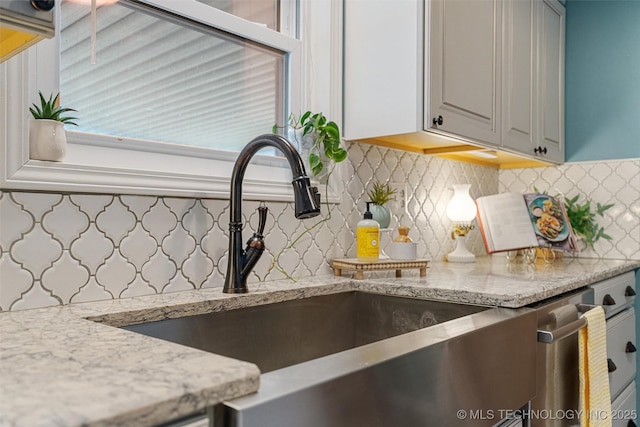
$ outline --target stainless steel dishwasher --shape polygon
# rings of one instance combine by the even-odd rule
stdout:
[[[580,290],[541,302],[532,306],[536,310],[538,322],[538,334],[536,380],[536,398],[532,400],[529,415],[532,427],[562,427],[579,425],[578,412],[579,383],[578,370],[578,341],[577,332],[586,325],[586,321],[580,318],[580,314],[594,307],[594,292],[591,288]]]

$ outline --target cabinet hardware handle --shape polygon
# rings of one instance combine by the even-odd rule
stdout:
[[[539,146],[536,148],[534,148],[534,153],[537,154],[547,154],[547,147],[543,147]]]
[[[614,372],[617,368],[617,367],[613,361],[611,360],[613,359],[608,358],[607,360],[608,372],[610,373]]]
[[[440,115],[436,118],[433,118],[433,125],[442,125],[443,123],[443,117],[444,116]]]
[[[55,0],[31,0],[31,4],[33,8],[39,11],[48,11],[52,10],[55,4]]]
[[[602,305],[608,306],[611,305],[615,305],[616,303],[614,299],[608,294],[606,294],[603,299]]]
[[[635,290],[630,286],[627,286],[626,290],[625,291],[625,297],[635,296],[636,294]]]
[[[626,345],[625,350],[626,353],[635,353],[637,350],[633,343],[629,341]]]

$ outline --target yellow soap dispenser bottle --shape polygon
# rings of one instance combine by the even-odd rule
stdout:
[[[380,227],[378,222],[374,220],[369,208],[371,202],[367,202],[363,220],[359,221],[357,225],[357,257],[360,262],[373,262],[378,261],[379,257],[380,237]]]

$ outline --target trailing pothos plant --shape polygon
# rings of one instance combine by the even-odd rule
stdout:
[[[302,131],[302,137],[309,135],[313,140],[308,157],[308,161],[312,175],[317,176],[325,172],[327,183],[337,164],[347,159],[348,154],[341,144],[339,127],[335,122],[327,120],[323,113],[312,113],[308,110],[298,118],[294,115],[290,114],[288,126],[293,129]],[[328,191],[329,185],[326,185],[324,197],[327,208],[327,213],[311,226],[307,227],[297,236],[292,239],[289,244],[284,247],[273,256],[269,271],[275,269],[294,282],[298,280],[286,271],[279,263],[279,259],[284,252],[291,249],[303,238],[324,223],[331,219],[331,211],[328,201]],[[284,126],[273,125],[272,133],[277,133]],[[324,171],[325,167],[330,167],[329,171]]]
[[[292,114],[289,117],[288,127],[297,130],[302,130],[302,137],[309,135],[313,141],[308,156],[308,161],[312,175],[317,176],[323,171],[325,162],[339,163],[343,161],[347,158],[347,151],[341,146],[339,126],[333,121],[328,121],[323,113],[314,113],[307,111],[298,118]],[[276,124],[273,128],[273,133],[277,133],[281,127]]]

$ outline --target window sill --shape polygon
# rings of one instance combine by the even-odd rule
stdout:
[[[29,94],[46,85],[36,83],[33,54],[30,50],[0,64],[0,129],[0,152],[4,154],[0,160],[0,188],[15,190],[117,194],[129,194],[229,199],[230,179],[236,152],[213,158],[200,149],[179,147],[167,143],[166,150],[151,152],[145,147],[145,142],[132,140],[106,143],[88,138],[85,134],[69,131],[67,153],[64,162],[49,162],[30,160],[28,146]],[[291,174],[284,159],[273,159],[266,161],[258,158],[247,170],[243,185],[243,198],[247,200],[266,200],[293,201]],[[339,167],[329,186],[329,203],[339,203]],[[127,150],[115,146],[127,142]]]

